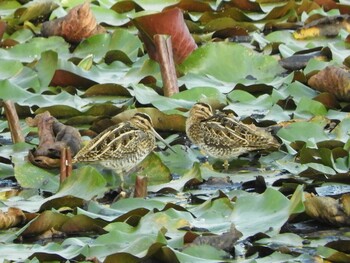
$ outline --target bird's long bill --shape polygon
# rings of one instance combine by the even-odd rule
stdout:
[[[157,139],[164,143],[169,149],[175,153],[176,153],[175,150],[162,138],[152,127],[152,131]]]

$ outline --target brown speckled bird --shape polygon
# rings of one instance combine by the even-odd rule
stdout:
[[[186,121],[186,133],[190,140],[208,155],[219,159],[224,160],[224,167],[226,171],[228,168],[228,160],[237,157],[242,154],[252,151],[273,148],[277,148],[280,146],[276,139],[268,132],[265,129],[257,127],[254,125],[248,125],[238,121],[224,113],[220,113],[214,114],[210,105],[203,103],[197,103],[190,109],[189,116]]]
[[[129,171],[143,160],[155,148],[156,138],[160,140],[170,148],[171,148],[158,133],[154,130],[152,121],[149,115],[142,113],[136,113],[130,120],[108,128],[92,140],[77,153],[73,160],[73,163],[82,162],[93,162],[98,163],[107,168],[115,170],[121,177],[123,179],[122,174]]]

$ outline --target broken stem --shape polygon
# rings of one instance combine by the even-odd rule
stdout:
[[[72,156],[71,151],[69,147],[65,147],[61,149],[60,168],[60,183],[62,183],[65,179],[71,175],[72,171]]]
[[[148,181],[146,176],[138,176],[136,177],[135,186],[134,197],[143,197],[141,198],[147,197],[147,185]]]
[[[24,142],[25,140],[23,135],[22,134],[20,125],[18,115],[16,111],[15,106],[13,102],[9,100],[7,100],[3,102],[4,110],[5,108],[5,113],[10,131],[12,140],[13,143],[17,143]]]
[[[163,82],[164,96],[168,97],[179,92],[176,71],[173,56],[171,37],[166,35],[156,34],[154,37],[154,41],[158,55],[162,79]]]
[[[66,159],[67,161],[66,154],[66,149],[64,146],[61,150],[60,161],[60,183],[62,183],[67,177],[67,170]]]

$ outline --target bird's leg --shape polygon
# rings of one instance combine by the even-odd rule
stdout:
[[[224,171],[227,172],[229,167],[229,163],[227,159],[225,161],[224,159],[223,168],[224,166]]]

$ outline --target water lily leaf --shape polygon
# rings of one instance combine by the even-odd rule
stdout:
[[[141,258],[152,255],[156,251],[158,250],[160,246],[164,246],[167,242],[162,233],[155,227],[150,229],[148,224],[148,228],[133,227],[123,222],[118,222],[107,225],[105,228],[109,233],[99,236],[92,245],[86,256],[88,257],[93,256],[99,258],[107,257],[105,262],[115,262],[113,260],[122,256],[135,259],[136,257]]]
[[[17,85],[6,79],[4,80],[0,80],[1,90],[1,98],[5,100],[13,100],[15,97],[17,102],[20,102],[32,96],[32,93],[29,92],[25,90],[21,87]]]
[[[131,17],[135,16],[135,10],[132,10],[128,12],[115,12],[112,7],[111,9],[107,9],[103,6],[91,5],[91,9],[96,18],[96,19],[98,23],[103,23],[114,26],[121,26],[126,24],[131,21],[130,20],[130,16]],[[115,3],[119,5],[119,2]]]
[[[35,19],[41,16],[44,16],[49,14],[53,10],[57,8],[58,4],[53,1],[47,0],[45,1],[36,1],[29,4],[24,8],[20,8],[16,10],[15,15],[15,16],[19,17],[19,23],[23,23],[25,21]]]
[[[50,50],[42,53],[39,61],[36,66],[36,70],[38,71],[38,75],[40,83],[40,85],[43,91],[49,85],[54,75],[57,65],[58,55],[57,53]],[[39,92],[38,88],[34,91]]]
[[[277,136],[281,138],[286,145],[290,153],[295,154],[295,152],[290,146],[290,142],[301,141],[306,142],[306,146],[313,148],[317,147],[316,143],[321,141],[328,140],[328,135],[324,132],[322,123],[304,122],[297,122],[289,125],[283,128],[278,131]]]
[[[140,170],[134,175],[143,175],[147,177],[148,186],[149,185],[155,185],[169,182],[171,179],[170,171],[168,167],[164,165],[160,158],[154,153],[150,153],[147,157],[139,166]],[[133,182],[136,179],[134,178]]]
[[[41,234],[46,231],[51,229],[52,228],[56,228],[54,229],[59,230],[64,223],[69,219],[69,216],[60,213],[49,211],[44,211],[44,212],[40,214],[37,218],[30,222],[27,227],[22,234],[22,236],[36,236]]]
[[[350,256],[349,253],[345,253],[335,250],[335,249],[323,246],[319,246],[317,249],[317,254],[318,254],[324,258],[331,261],[332,262],[346,262],[350,260]]]
[[[185,148],[181,145],[176,145],[172,147],[174,148],[175,153],[171,151],[167,151],[166,153],[160,152],[158,154],[162,160],[170,169],[174,174],[182,175],[186,173],[192,167],[194,163],[199,161],[198,158],[198,153],[189,148]]]
[[[157,185],[151,186],[147,189],[151,192],[157,192],[163,190],[163,191],[171,189],[177,191],[183,191],[186,186],[186,185],[195,184],[203,181],[200,174],[199,163],[195,163],[192,169],[190,170],[179,179],[171,181],[168,183]]]
[[[58,178],[55,175],[28,162],[22,164],[18,163],[14,169],[14,174],[18,182],[22,187],[26,188],[30,188],[41,189],[45,191],[52,192],[56,192],[59,186]]]
[[[157,11],[161,11],[166,7],[174,5],[178,3],[180,1],[178,0],[173,0],[155,1],[156,2],[145,0],[134,0],[132,1],[144,10]]]
[[[283,234],[278,234],[272,237],[268,238],[263,238],[256,241],[259,244],[264,244],[270,246],[278,245],[279,246],[298,246],[302,247],[303,245],[303,240],[299,235],[292,233],[281,233]]]
[[[283,112],[280,106],[273,104],[273,98],[266,94],[259,96],[258,98],[254,97],[250,97],[246,96],[242,97],[242,92],[236,93],[234,90],[229,97],[233,100],[233,103],[229,103],[225,108],[233,111],[239,116],[239,118],[243,119],[247,117],[251,117],[259,120],[273,120],[277,122],[291,119],[290,118],[287,113]]]
[[[345,118],[347,119],[344,119],[333,129],[331,133],[335,135],[337,137],[334,139],[341,141],[345,143],[348,142],[349,138],[349,134],[348,132],[350,129],[350,118]]]
[[[81,246],[77,245],[66,245],[64,241],[61,245],[56,243],[49,243],[44,246],[37,244],[7,244],[0,247],[1,254],[0,259],[7,260],[24,261],[31,257],[31,256],[40,258],[42,257],[45,262],[44,256],[51,256],[50,259],[56,258],[58,260],[63,258],[68,259],[74,258],[80,254],[83,250]],[[67,240],[66,244],[72,241],[71,240]]]
[[[94,54],[94,61],[97,62],[101,61],[108,51],[114,50],[118,50],[123,52],[131,61],[135,61],[137,57],[139,49],[143,48],[140,41],[135,35],[124,29],[116,29],[112,35],[106,34],[102,34],[93,36],[81,42],[78,46],[74,51],[73,55],[82,58],[90,54]]]
[[[212,101],[210,102],[216,101],[216,102],[224,104],[226,102],[226,98],[217,88],[207,87],[196,87],[188,90],[182,91],[171,96],[171,98],[176,99],[194,101],[192,102],[202,101],[206,100],[207,102]]]
[[[214,259],[218,262],[222,261],[222,260],[228,256],[226,252],[217,249],[211,246],[207,245],[201,245],[199,246],[192,246],[183,250],[182,253],[191,256],[193,260],[197,260],[203,262],[213,262]],[[183,262],[187,262],[185,261],[180,261]],[[181,259],[181,258],[182,257],[178,258]]]
[[[84,200],[89,200],[95,197],[100,195],[105,192],[106,181],[103,177],[97,170],[90,166],[84,166],[73,171],[71,176],[66,179],[61,185],[57,193],[49,198],[51,199],[55,198],[69,195],[80,198]]]
[[[221,234],[228,231],[233,223],[236,227],[236,224],[232,220],[231,216],[234,210],[234,207],[229,198],[225,197],[220,198],[207,200],[203,204],[188,210],[195,215],[196,219],[193,223],[196,227],[206,229],[216,234]],[[220,217],[217,215],[220,214]]]
[[[297,198],[297,196],[303,195],[300,186],[295,192],[296,197],[292,201],[288,200],[285,196],[278,191],[268,187],[264,194],[258,195],[242,196],[237,199],[231,218],[237,229],[243,234],[243,238],[253,235],[259,232],[265,233],[272,236],[279,233],[280,229],[286,222],[291,214],[302,212],[301,206],[295,204],[295,202],[299,203],[302,199],[301,197]],[[250,217],[250,221],[246,219]]]
[[[278,75],[283,72],[283,68],[279,65],[277,61],[271,57],[259,54],[241,45],[223,42],[217,42],[204,45],[196,50],[181,64],[179,68],[183,74],[194,73],[192,74],[207,75],[213,76],[216,79],[228,82],[241,83],[245,85],[260,83],[265,83],[271,80]],[[222,63],[222,61],[232,61],[227,63]],[[240,61],[240,63],[236,63],[235,61]]]
[[[307,98],[303,97],[299,102],[295,111],[295,114],[296,118],[304,118],[306,119],[315,116],[323,116],[327,114],[327,110],[325,106],[321,103],[317,101]]]
[[[125,213],[138,208],[142,208],[150,210],[156,209],[161,210],[164,208],[165,204],[166,203],[156,200],[140,198],[126,198],[128,199],[123,199],[119,200],[111,205],[111,208],[121,213]]]
[[[0,59],[0,80],[3,80],[8,79],[18,74],[22,71],[23,67],[22,63],[21,63],[18,61],[8,60]]]
[[[198,87],[204,90],[208,87],[211,88],[215,88],[219,90],[219,91],[223,93],[227,93],[231,91],[235,88],[235,83],[232,83],[219,80],[211,76],[207,75],[201,75],[194,73],[188,73],[178,78],[179,87],[180,86],[185,85],[187,89],[197,88]]]
[[[42,53],[49,50],[53,50],[60,54],[60,58],[63,59],[69,56],[69,45],[65,42],[63,38],[59,37],[55,37],[45,38],[37,37],[31,39],[27,42],[20,45],[16,45],[10,49],[0,49],[0,57],[3,59],[16,60],[29,63],[35,60],[40,59]],[[27,51],[30,50],[30,52]]]

